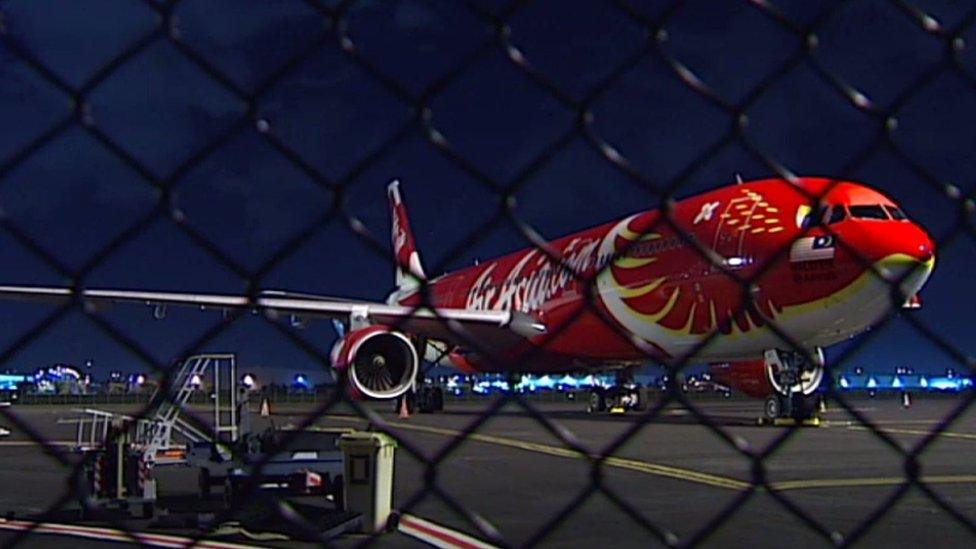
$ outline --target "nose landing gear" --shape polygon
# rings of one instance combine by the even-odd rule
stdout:
[[[824,362],[822,350],[816,349],[809,357],[803,353],[773,349],[765,352],[764,356],[768,378],[775,392],[765,399],[760,424],[794,424],[798,422],[807,425],[819,425],[820,419],[817,415],[816,397],[815,392],[822,380],[824,372]]]

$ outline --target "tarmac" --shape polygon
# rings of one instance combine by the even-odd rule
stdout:
[[[818,547],[855,541],[866,545],[955,546],[972,543],[976,535],[951,514],[976,522],[976,409],[962,413],[941,432],[932,430],[962,403],[962,397],[916,395],[907,409],[898,398],[848,397],[849,411],[833,402],[824,413],[821,427],[756,426],[759,401],[715,398],[692,400],[694,411],[672,404],[654,412],[590,416],[581,401],[532,402],[530,407],[494,399],[448,403],[446,412],[399,418],[388,404],[370,404],[365,415],[346,407],[325,411],[309,428],[370,427],[391,432],[397,439],[394,508],[490,543],[505,546],[554,546],[743,545],[753,547]],[[67,445],[74,439],[74,425],[58,422],[72,415],[70,407],[24,405],[6,409],[52,443],[47,449],[37,444],[7,418],[0,416],[0,424],[14,433],[0,442],[0,516],[24,520],[44,512],[67,493]],[[273,406],[271,418],[255,418],[255,426],[294,427],[303,423],[312,406]],[[192,497],[196,478],[184,469],[159,472],[161,493]],[[420,542],[399,532],[374,538],[348,537],[339,545],[418,546]],[[921,485],[906,483],[905,453],[922,447],[917,460]],[[193,536],[193,530],[166,530],[147,522],[127,524],[136,531]],[[67,536],[51,533],[23,537],[25,547],[67,540]],[[290,541],[259,542],[238,536],[224,539],[229,542],[281,547],[306,545]],[[9,543],[15,534],[0,522],[0,543]],[[70,543],[91,546],[111,542],[76,538]]]

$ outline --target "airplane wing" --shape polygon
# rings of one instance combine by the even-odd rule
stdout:
[[[486,311],[450,308],[418,308],[271,290],[260,293],[255,299],[240,295],[179,293],[169,292],[98,289],[84,289],[78,297],[74,289],[61,287],[0,286],[0,299],[62,303],[78,298],[84,303],[98,308],[117,303],[135,303],[155,307],[155,314],[161,318],[160,311],[169,306],[222,310],[254,310],[275,318],[281,317],[349,319],[355,317],[374,323],[393,326],[407,333],[461,345],[474,340],[485,346],[509,345],[518,340],[546,333],[545,326],[528,315],[515,311]]]

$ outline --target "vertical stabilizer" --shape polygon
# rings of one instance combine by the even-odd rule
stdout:
[[[392,225],[392,245],[396,266],[396,284],[398,293],[418,287],[425,276],[416,247],[414,237],[410,227],[406,208],[400,193],[398,180],[393,180],[388,187],[388,193]]]

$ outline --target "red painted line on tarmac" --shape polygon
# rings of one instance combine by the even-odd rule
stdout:
[[[248,549],[254,547],[245,545],[215,541],[201,540],[195,544],[193,539],[183,537],[159,534],[136,532],[129,534],[124,531],[108,528],[79,526],[67,524],[47,523],[38,523],[27,521],[0,519],[0,530],[31,531],[32,533],[62,535],[100,540],[130,542],[136,541],[148,545],[157,547],[178,548],[193,546],[208,549]]]
[[[496,547],[463,533],[415,516],[405,514],[400,517],[398,529],[403,533],[419,539],[436,547],[447,549],[487,549]]]
[[[44,445],[53,446],[73,446],[77,443],[73,441],[46,441],[45,443],[29,440],[2,440],[0,443],[0,447],[6,446],[11,447],[40,446]]]

